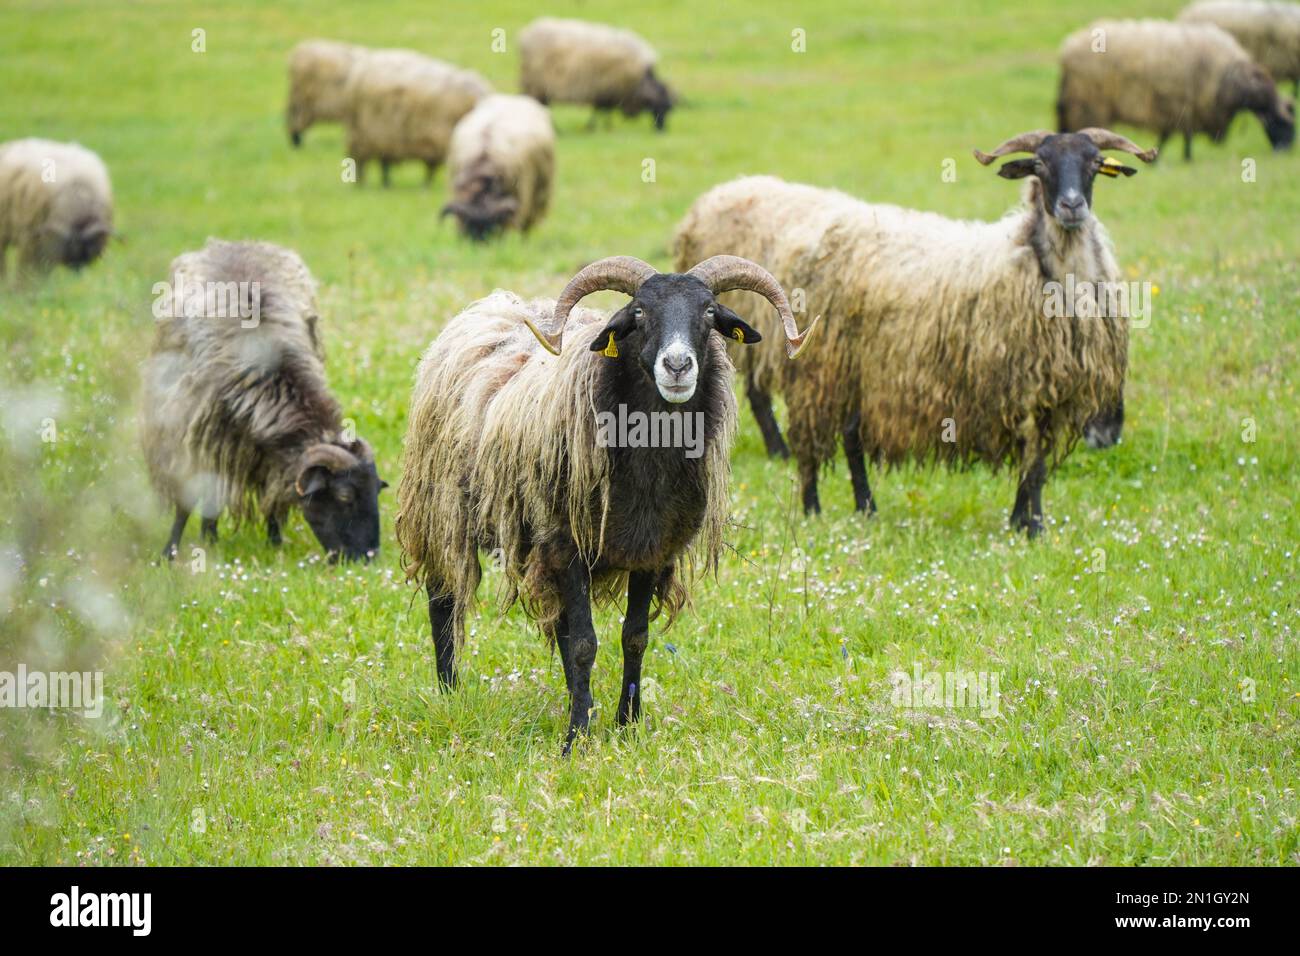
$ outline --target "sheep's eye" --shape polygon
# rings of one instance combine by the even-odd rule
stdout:
[[[338,488],[335,494],[336,499],[341,503],[346,504],[351,503],[354,498],[354,493],[352,489],[348,487]]]
[[[713,306],[709,306],[706,310],[705,315],[709,318],[714,318],[716,315],[716,308]]]
[[[634,318],[640,318],[644,316],[644,310],[640,307],[633,307],[632,314]]]

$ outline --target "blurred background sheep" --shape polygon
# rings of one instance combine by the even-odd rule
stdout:
[[[108,172],[102,160],[93,152],[75,143],[62,143],[41,139],[23,139],[0,145],[0,276],[4,273],[7,249],[15,246],[19,271],[40,274],[60,264],[79,269],[100,257],[113,231],[113,198]]]
[[[1293,81],[1293,95],[1300,95],[1300,4],[1265,0],[1206,0],[1193,4],[1180,14],[1179,19],[1186,22],[1211,22],[1229,32],[1255,60],[1269,71],[1276,82]]]
[[[484,99],[458,123],[452,135],[449,158],[452,198],[442,213],[455,215],[464,234],[479,241],[502,229],[515,228],[525,233],[545,214],[550,200],[555,163],[555,135],[548,109],[529,97],[497,94]]]
[[[380,50],[361,56],[350,73],[345,91],[348,155],[356,164],[357,184],[363,182],[365,165],[372,160],[380,161],[383,185],[389,185],[391,163],[411,159],[422,161],[426,166],[425,185],[431,182],[438,166],[445,160],[454,125],[492,91],[487,81],[476,73],[406,50]]]
[[[650,111],[657,129],[662,130],[675,99],[671,91],[654,73],[658,55],[642,38],[627,30],[579,20],[541,18],[528,25],[519,35],[522,91],[545,104],[560,102],[592,105],[591,127],[595,125],[597,114],[618,108],[628,118]]]
[[[1280,96],[1268,71],[1255,62],[1230,34],[1210,23],[1179,23],[1157,20],[1100,20],[1066,38],[1060,52],[1061,74],[1057,107],[1060,131],[1125,123],[1159,134],[1158,148],[1175,132],[1184,135],[1184,158],[1191,160],[1191,136],[1202,132],[1221,142],[1237,112],[1247,109],[1258,116],[1274,149],[1289,148],[1295,136],[1294,106]]]
[[[308,40],[297,45],[291,52],[289,62],[290,93],[286,114],[286,122],[292,146],[300,146],[303,132],[318,122],[343,122],[346,112],[345,88],[350,70],[365,50],[360,46],[329,40]]]
[[[317,319],[315,280],[295,251],[268,243],[212,240],[201,250],[184,254],[173,260],[169,285],[155,287],[156,338],[142,372],[141,438],[150,480],[176,515],[163,556],[174,556],[192,510],[200,510],[203,538],[215,541],[219,514],[228,509],[237,520],[261,515],[273,546],[281,543],[281,528],[291,508],[299,507],[327,553],[351,559],[372,557],[379,549],[378,493],[382,488],[368,444],[345,431],[340,408],[326,382]]]

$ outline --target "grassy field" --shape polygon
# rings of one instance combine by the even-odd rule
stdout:
[[[175,255],[213,236],[275,240],[298,249],[320,280],[330,381],[395,485],[414,362],[448,317],[495,287],[554,296],[577,267],[599,256],[630,253],[667,268],[671,229],[700,191],[738,174],[766,172],[960,217],[996,218],[1016,202],[1018,190],[969,158],[1021,130],[1052,125],[1057,43],[1100,14],[1174,15],[1179,1],[823,3],[792,18],[783,3],[557,3],[549,10],[625,24],[652,40],[684,101],[661,136],[643,119],[588,133],[583,109],[557,109],[559,184],[550,216],[530,238],[470,247],[437,217],[447,178],[424,192],[418,167],[400,168],[390,191],[341,182],[342,132],[316,127],[294,152],[283,135],[286,50],[313,34],[422,50],[478,69],[502,90],[517,87],[514,35],[537,11],[526,2],[352,5],[93,3],[8,2],[0,13],[0,141],[30,135],[77,140],[100,152],[113,173],[121,238],[89,272],[56,274],[39,287],[0,283],[6,447],[0,547],[30,541],[27,568],[0,567],[6,609],[0,663],[64,660],[105,671],[104,717],[10,713],[0,719],[0,863],[548,863],[1293,864],[1300,862],[1297,452],[1296,358],[1300,339],[1300,156],[1272,154],[1255,119],[1241,117],[1222,146],[1199,140],[1192,165],[1178,151],[1130,180],[1099,181],[1095,204],[1129,277],[1159,287],[1151,327],[1133,332],[1126,438],[1110,452],[1076,451],[1046,486],[1047,533],[1031,544],[1005,530],[1014,487],[1005,475],[904,470],[872,477],[881,513],[869,523],[855,515],[844,468],[824,478],[822,518],[801,518],[793,466],[767,461],[747,410],[734,456],[734,550],[668,634],[652,628],[646,725],[629,733],[612,728],[620,665],[616,613],[601,614],[592,738],[567,761],[557,757],[566,719],[562,668],[519,610],[498,616],[493,575],[484,580],[455,695],[437,694],[425,609],[402,579],[386,497],[382,557],[368,567],[328,568],[299,516],[276,553],[257,530],[224,523],[202,571],[155,564],[170,522],[148,493],[134,432],[134,374],[152,339],[151,290]],[[1000,682],[999,710],[894,706],[891,675],[922,670],[991,672]],[[59,438],[34,446],[29,434],[49,417]],[[491,52],[492,29],[507,30],[508,52]],[[790,49],[794,29],[806,30],[806,53]]]

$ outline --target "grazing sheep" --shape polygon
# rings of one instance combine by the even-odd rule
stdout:
[[[0,145],[0,275],[4,274],[8,246],[16,247],[19,271],[43,273],[60,264],[79,269],[99,258],[113,230],[113,204],[111,186],[105,165],[95,153],[75,143],[62,143],[39,139],[22,139]]]
[[[634,117],[647,110],[652,114],[656,129],[663,131],[666,117],[674,104],[674,94],[655,75],[656,53],[646,42],[632,32],[600,24],[576,20],[541,18],[530,23],[519,35],[522,73],[521,84],[523,92],[546,104],[557,102],[589,104],[594,108],[590,125],[595,126],[597,113],[618,108],[628,117]]]
[[[451,320],[420,361],[411,407],[396,529],[410,578],[426,588],[440,682],[449,687],[455,683],[455,656],[481,575],[477,551],[489,550],[506,575],[505,607],[519,599],[560,651],[572,705],[565,753],[578,732],[587,729],[591,705],[590,674],[597,646],[590,601],[611,602],[624,586],[628,596],[622,635],[624,671],[617,721],[636,721],[640,711],[640,672],[652,602],[671,619],[688,597],[684,581],[692,567],[715,568],[728,509],[729,450],[736,421],[725,338],[756,343],[759,335],[714,297],[732,288],[757,290],[780,312],[792,355],[802,342],[782,289],[770,275],[752,263],[730,257],[710,258],[685,274],[663,275],[631,256],[593,262],[572,278],[558,300],[525,301],[499,290]],[[582,297],[609,288],[633,297],[611,317],[575,307]],[[633,428],[615,436],[614,417]]]
[[[376,158],[381,164],[383,185],[388,186],[391,163],[407,159],[422,160],[426,167],[425,185],[431,181],[438,166],[443,162],[455,124],[493,90],[479,74],[406,50],[378,50],[360,57],[349,75],[345,90],[348,155],[355,161],[358,185],[363,181],[365,164]]]
[[[1179,15],[1179,20],[1186,22],[1210,22],[1229,32],[1256,61],[1268,70],[1276,81],[1292,80],[1294,94],[1300,95],[1300,4],[1279,2],[1271,0],[1203,0],[1191,5]]]
[[[1274,149],[1289,148],[1295,136],[1294,106],[1279,95],[1271,77],[1228,33],[1209,23],[1178,23],[1154,20],[1128,21],[1100,20],[1066,38],[1061,48],[1061,79],[1057,106],[1059,131],[1124,123],[1159,133],[1158,150],[1174,132],[1184,135],[1184,158],[1191,159],[1191,137],[1205,132],[1217,142],[1223,139],[1235,114],[1248,109],[1258,116]]]
[[[875,511],[863,456],[877,463],[934,462],[956,467],[977,461],[1016,467],[1020,479],[1010,523],[1035,537],[1042,525],[1041,490],[1048,464],[1062,458],[1092,418],[1117,406],[1122,397],[1127,351],[1127,298],[1116,304],[1111,295],[1120,276],[1106,232],[1091,212],[1093,177],[1131,175],[1136,171],[1102,156],[1101,149],[1122,149],[1150,162],[1156,155],[1107,130],[1087,129],[1075,134],[1025,133],[978,157],[981,164],[1015,151],[1034,154],[1002,165],[999,176],[1026,179],[1023,207],[995,223],[954,221],[935,214],[858,201],[844,194],[765,177],[744,178],[716,187],[696,201],[677,231],[677,262],[726,251],[759,261],[829,326],[798,369],[779,363],[768,345],[751,351],[750,391],[785,393],[789,414],[789,439],[799,466],[805,512],[818,512],[817,475],[843,441],[858,510]],[[1065,283],[1094,290],[1099,308],[1084,308],[1078,318],[1052,317],[1047,293]],[[743,316],[753,307],[730,301]]]
[[[163,556],[174,557],[191,511],[200,509],[204,537],[215,540],[218,515],[226,508],[238,519],[262,515],[272,545],[280,545],[280,528],[290,508],[297,505],[330,558],[369,558],[379,547],[378,491],[387,485],[378,478],[370,446],[345,432],[338,403],[327,387],[317,326],[314,279],[296,252],[268,243],[212,240],[201,251],[184,253],[172,262],[170,283],[155,285],[157,329],[152,352],[143,369],[142,441],[151,481],[162,498],[175,508],[175,519]]]
[[[493,95],[484,99],[456,125],[451,141],[448,160],[453,199],[442,211],[456,216],[464,233],[474,240],[482,240],[501,229],[512,227],[526,232],[545,214],[550,198],[555,161],[553,128],[548,110],[527,96]]]
[[[345,87],[349,73],[358,58],[365,53],[364,48],[350,44],[326,40],[309,40],[298,44],[291,52],[289,62],[290,92],[285,118],[292,145],[298,147],[305,131],[317,122],[343,122],[346,111]]]

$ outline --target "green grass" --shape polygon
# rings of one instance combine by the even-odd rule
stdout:
[[[1017,200],[1017,188],[975,165],[969,150],[1053,121],[1057,42],[1093,17],[1140,12],[1121,2],[824,4],[791,18],[786,4],[599,3],[551,9],[626,24],[651,39],[685,101],[660,137],[645,118],[588,134],[584,110],[558,109],[559,180],[551,215],[531,238],[471,248],[436,218],[447,182],[423,192],[418,167],[401,168],[390,191],[341,183],[342,133],[319,127],[293,152],[283,135],[284,57],[293,42],[313,34],[416,48],[477,68],[502,90],[515,88],[514,34],[536,10],[523,1],[327,8],[304,4],[14,3],[0,12],[0,141],[30,134],[83,141],[105,157],[114,179],[122,241],[91,271],[0,291],[7,421],[16,389],[39,387],[59,400],[59,441],[7,460],[0,545],[28,535],[41,543],[28,573],[6,578],[2,670],[31,652],[98,663],[107,673],[105,718],[6,714],[0,732],[0,863],[750,863],[1293,864],[1300,860],[1296,782],[1298,731],[1296,358],[1300,337],[1300,157],[1272,154],[1257,121],[1241,117],[1223,146],[1199,140],[1194,164],[1173,155],[1129,181],[1098,182],[1096,203],[1128,275],[1160,286],[1151,328],[1133,332],[1126,440],[1108,453],[1075,452],[1046,486],[1047,534],[1031,545],[1004,529],[1013,490],[1006,476],[909,470],[872,475],[881,513],[869,523],[854,515],[844,468],[824,478],[822,519],[799,517],[793,467],[767,461],[747,411],[734,455],[735,550],[670,633],[652,630],[647,724],[632,733],[612,729],[619,663],[616,613],[601,614],[593,737],[567,762],[558,756],[565,720],[561,667],[518,609],[498,616],[486,578],[454,695],[437,694],[424,609],[400,576],[387,497],[382,559],[368,568],[327,568],[300,517],[277,554],[255,529],[226,524],[203,573],[153,565],[169,521],[151,502],[135,443],[131,387],[151,338],[150,289],[175,255],[213,236],[269,239],[298,248],[320,281],[330,380],[390,482],[398,477],[409,386],[417,356],[450,315],[495,287],[554,296],[575,268],[599,256],[631,253],[666,268],[670,230],[701,190],[742,173],[767,172],[957,216],[996,218]],[[997,672],[1000,710],[895,708],[889,675],[923,668]],[[131,623],[117,628],[68,599],[93,579],[116,594]],[[1172,16],[1180,2],[1153,0],[1140,13]],[[490,52],[492,28],[509,31],[510,52]],[[807,30],[807,53],[790,52],[793,28]],[[642,159],[656,160],[656,183],[641,182]],[[191,52],[193,29],[206,29],[206,53]],[[1244,158],[1257,160],[1257,182],[1241,181]]]

